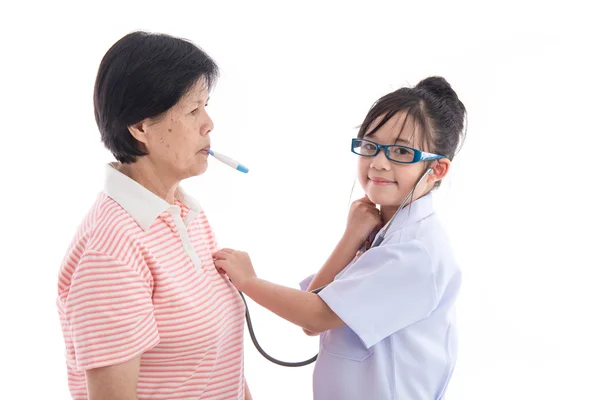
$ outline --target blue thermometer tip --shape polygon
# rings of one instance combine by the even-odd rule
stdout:
[[[209,154],[225,164],[243,173],[248,173],[249,169],[238,162],[230,158],[219,153],[215,152],[211,149],[209,149],[208,152]]]

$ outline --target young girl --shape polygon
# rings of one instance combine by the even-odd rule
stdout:
[[[352,205],[344,235],[325,264],[318,272],[301,283],[302,290],[291,289],[257,278],[248,254],[230,249],[222,249],[214,254],[215,264],[243,292],[259,304],[304,329],[308,334],[320,333],[321,349],[314,370],[314,398],[318,400],[345,399],[443,399],[456,362],[456,331],[454,319],[454,304],[460,287],[461,275],[448,239],[434,210],[431,192],[447,174],[462,136],[466,109],[444,77],[429,77],[413,88],[402,88],[379,99],[370,110],[352,144],[352,151],[358,155],[358,179],[367,196]]]

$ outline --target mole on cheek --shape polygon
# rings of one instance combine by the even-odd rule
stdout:
[[[172,132],[172,128],[171,130],[169,127],[168,132]]]

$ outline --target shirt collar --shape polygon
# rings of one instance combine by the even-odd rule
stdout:
[[[173,207],[163,199],[153,193],[137,182],[116,169],[117,163],[109,163],[106,167],[106,173],[104,193],[118,203],[137,223],[143,230],[147,231],[159,215]],[[178,187],[175,193],[175,197],[190,209],[186,220],[186,224],[196,216],[200,212],[200,208],[197,202]]]
[[[401,229],[405,226],[419,221],[429,216],[434,213],[433,204],[433,195],[429,193],[414,201],[407,205],[401,210],[399,210],[388,229],[387,234],[388,234]]]

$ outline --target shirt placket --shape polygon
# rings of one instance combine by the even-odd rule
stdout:
[[[199,273],[203,273],[203,268],[202,263],[193,247],[189,237],[186,225],[181,217],[181,210],[179,206],[172,206],[167,210],[171,215],[175,230],[178,235],[184,249],[184,250],[196,268]],[[186,218],[186,222],[190,223],[189,222],[189,218]]]

